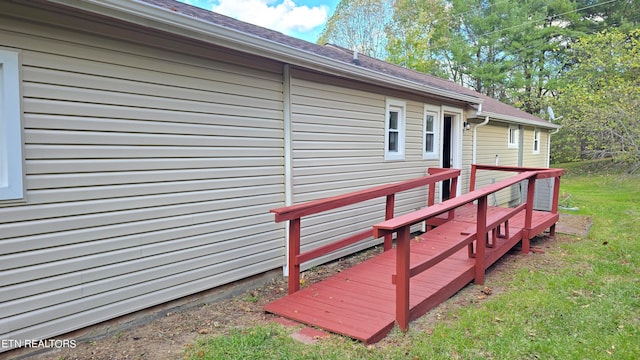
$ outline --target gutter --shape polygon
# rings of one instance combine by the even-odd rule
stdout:
[[[484,112],[481,114],[488,116],[495,120],[502,121],[514,124],[526,125],[540,128],[553,129],[560,129],[562,126],[554,124],[544,121],[538,121],[526,119],[495,113],[488,112]]]
[[[387,75],[357,66],[350,63],[344,63],[336,60],[243,32],[207,22],[146,3],[128,0],[48,0],[47,2],[65,7],[109,17],[120,21],[148,27],[161,31],[213,44],[219,45],[242,52],[266,57],[289,64],[344,77],[376,84],[395,87],[443,97],[473,104],[480,104],[484,101],[477,97],[463,94]]]

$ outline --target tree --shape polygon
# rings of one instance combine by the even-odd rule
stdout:
[[[564,75],[564,86],[559,90],[558,107],[563,113],[564,118],[562,122],[564,132],[573,134],[579,143],[582,156],[594,158],[611,157],[615,160],[629,164],[632,172],[640,167],[640,28],[626,33],[615,29],[589,36],[585,36],[573,45],[572,49],[574,64]]]
[[[388,40],[388,61],[415,70],[447,78],[449,74],[442,65],[447,44],[450,40],[451,34],[449,30],[452,25],[445,0],[397,0],[395,4],[393,17],[386,29]]]
[[[387,53],[385,27],[391,18],[393,10],[393,0],[342,0],[337,6],[334,14],[330,17],[317,42],[321,44],[331,43],[351,49],[375,58],[384,59]]]

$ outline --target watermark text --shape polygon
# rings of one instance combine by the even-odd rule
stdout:
[[[54,349],[63,348],[76,348],[77,345],[76,340],[70,339],[48,339],[44,340],[28,339],[0,339],[0,348],[44,348]]]

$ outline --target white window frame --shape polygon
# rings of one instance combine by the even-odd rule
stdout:
[[[534,128],[533,133],[533,148],[532,150],[533,154],[539,154],[540,152],[540,133],[541,133],[539,128]]]
[[[513,149],[515,149],[519,148],[519,126],[515,125],[509,125],[507,134],[508,138],[508,148]]]
[[[423,119],[423,134],[422,145],[423,159],[428,160],[439,159],[440,139],[441,136],[440,131],[440,125],[441,119],[440,112],[440,108],[436,106],[432,106],[425,104],[424,108]],[[433,135],[433,151],[430,152],[426,150],[427,139],[427,135]],[[427,131],[427,120],[428,116],[433,116],[433,127],[432,131]]]
[[[406,103],[403,101],[392,99],[387,99],[386,103],[385,120],[385,139],[384,144],[385,148],[384,157],[385,160],[405,160],[406,116]],[[397,129],[390,129],[390,116],[391,112],[398,112],[397,125]],[[390,133],[397,133],[397,149],[393,150],[389,150],[390,142]]]
[[[24,198],[21,123],[20,68],[20,60],[18,52],[0,48],[0,164],[0,201],[7,200],[18,200]]]

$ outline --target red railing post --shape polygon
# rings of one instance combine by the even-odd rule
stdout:
[[[528,179],[527,194],[527,200],[525,214],[525,225],[523,230],[522,243],[522,254],[528,254],[530,250],[530,234],[532,227],[533,208],[535,197],[535,181],[537,177],[533,176]]]
[[[435,198],[436,182],[432,184],[428,185],[428,194],[427,207],[432,207],[435,203]],[[425,221],[425,230],[428,231],[432,229],[432,226],[430,225]]]
[[[449,195],[450,193],[449,199],[454,199],[457,195],[457,189],[458,177],[455,177],[451,179],[450,184],[450,188]],[[453,209],[448,212],[448,219],[452,221],[455,217],[455,209]]]
[[[394,210],[395,194],[391,194],[386,196],[386,201],[385,220],[393,219],[394,215]],[[384,235],[384,244],[383,248],[385,252],[392,248],[392,239],[393,241],[392,233]]]
[[[554,190],[552,204],[551,212],[555,215],[558,211],[559,196],[560,182],[560,178],[561,177],[557,176],[554,179]],[[556,226],[556,222],[550,228],[550,230],[549,234],[551,237],[555,237]]]
[[[398,228],[396,242],[396,300],[396,320],[402,331],[407,331],[409,323],[409,295],[410,291],[409,287],[410,279],[409,275],[410,271],[410,254],[409,250],[410,244],[410,225]]]
[[[289,246],[288,253],[289,257],[288,262],[288,268],[289,272],[288,281],[288,293],[292,294],[296,292],[300,289],[300,265],[298,261],[298,255],[300,255],[300,236],[301,222],[299,218],[289,220]]]
[[[427,206],[431,206],[435,204],[435,197],[436,183],[429,185],[428,195],[428,199]]]
[[[487,237],[487,230],[486,228],[488,208],[487,203],[487,196],[485,195],[477,199],[477,215],[476,220],[477,224],[476,234],[475,269],[475,277],[474,281],[476,285],[480,285],[484,284],[485,262],[485,249]]]
[[[471,167],[471,171],[469,185],[469,192],[471,192],[475,190],[476,176],[477,168],[476,164],[472,164]]]

